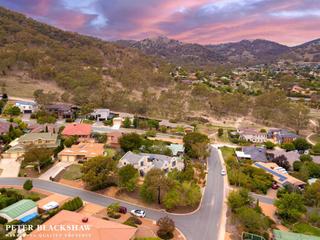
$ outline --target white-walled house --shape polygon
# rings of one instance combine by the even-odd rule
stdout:
[[[22,101],[17,101],[15,104],[15,106],[19,108],[22,113],[31,113],[36,112],[34,111],[38,108],[37,107],[36,103],[32,102]]]
[[[153,168],[157,168],[162,170],[167,173],[174,169],[176,169],[180,171],[183,170],[184,166],[184,160],[179,157],[172,157],[158,154],[140,153],[137,154],[130,151],[129,150],[119,161],[118,167],[122,167],[127,165],[130,164],[134,166],[139,172],[140,176],[144,176],[145,174]]]
[[[267,141],[267,133],[265,132],[261,132],[254,129],[246,128],[244,129],[239,129],[238,132],[240,136],[240,139],[248,141],[255,143],[262,143],[266,141]]]
[[[110,115],[110,110],[108,109],[94,109],[94,111],[89,115],[93,118],[98,121],[103,121],[108,119]]]

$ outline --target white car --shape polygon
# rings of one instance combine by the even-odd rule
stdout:
[[[226,175],[226,170],[224,169],[221,170],[221,175],[224,176]]]
[[[137,217],[144,218],[146,214],[145,211],[137,209],[135,209],[131,211],[131,214]]]

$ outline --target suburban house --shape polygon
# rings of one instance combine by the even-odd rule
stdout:
[[[108,109],[96,109],[90,114],[90,118],[92,118],[97,121],[104,121],[110,118],[110,110]]]
[[[81,161],[79,162],[85,161],[94,157],[101,156],[105,155],[104,154],[104,144],[98,143],[80,143],[76,145],[72,145],[70,148],[66,148],[61,151],[58,155],[59,160],[67,162],[72,162]]]
[[[10,125],[13,125],[11,126],[15,128],[19,125],[18,124],[11,122],[0,122],[0,135],[3,135],[8,133],[10,128]]]
[[[173,156],[180,156],[184,154],[184,151],[185,149],[183,144],[173,144],[173,143],[168,146],[168,147],[172,152]]]
[[[182,123],[173,123],[168,120],[162,120],[159,122],[159,126],[166,127],[168,129],[170,129],[183,128],[185,133],[192,132],[194,131],[194,127],[190,125]]]
[[[27,113],[31,113],[35,112],[35,111],[37,108],[37,104],[34,102],[21,101],[17,101],[15,104],[15,106],[19,108],[21,112],[26,114]]]
[[[77,113],[79,110],[80,109],[76,106],[71,104],[67,104],[58,103],[56,104],[45,105],[45,109],[50,113],[56,114],[58,117],[63,118],[75,118]]]
[[[236,155],[239,160],[242,160],[249,159],[256,162],[266,162],[268,161],[267,156],[267,152],[265,148],[264,147],[248,146],[249,147],[244,147],[243,146],[242,151],[236,151]]]
[[[57,125],[53,124],[33,124],[35,125],[28,126],[28,128],[31,132],[32,133],[37,133],[46,132],[46,131],[50,133],[58,133],[59,129],[59,127]]]
[[[24,238],[24,240],[36,240],[43,239],[43,236],[50,236],[50,240],[68,240],[77,238],[81,239],[82,238],[78,236],[86,236],[82,239],[100,240],[133,240],[136,236],[137,228],[133,227],[123,224],[112,221],[109,221],[80,213],[62,210],[47,221],[41,225],[43,226],[35,230],[29,235]],[[74,230],[70,231],[61,231],[61,228],[50,228],[50,226],[72,226]]]
[[[111,146],[112,147],[116,148],[120,147],[119,140],[122,137],[123,133],[119,131],[112,131],[114,132],[107,133],[107,145]]]
[[[66,137],[70,137],[72,136],[86,139],[90,138],[90,137],[92,130],[92,125],[88,124],[77,123],[74,123],[66,125],[62,132],[62,136]]]
[[[51,133],[47,132],[42,132],[44,133],[29,133],[24,135],[19,138],[19,144],[23,145],[24,146],[31,146],[38,147],[51,148],[55,148],[59,145],[58,134]]]
[[[22,136],[18,139],[16,140],[14,144],[11,145],[13,146],[3,153],[3,157],[6,158],[17,158],[21,156],[25,153],[27,147],[49,148],[55,148],[59,146],[60,142],[58,138],[58,134],[56,134],[44,132],[45,133],[29,133]]]
[[[267,134],[269,139],[273,140],[275,143],[280,144],[290,143],[300,137],[296,134],[288,131],[289,130],[281,129],[270,129]]]
[[[266,132],[262,132],[255,129],[247,128],[243,128],[245,129],[238,129],[239,137],[239,138],[243,140],[248,141],[255,143],[262,143],[266,141],[267,139],[267,134]]]
[[[274,181],[276,181],[280,186],[291,185],[295,187],[304,188],[304,187],[306,184],[306,183],[288,174],[288,172],[283,168],[279,166],[275,163],[271,162],[265,163],[261,162],[257,162],[252,165],[258,168],[260,168],[264,170],[268,173],[272,174]]]
[[[153,168],[157,168],[162,170],[166,172],[167,173],[172,170],[176,169],[180,171],[184,169],[184,164],[183,160],[179,157],[172,157],[158,154],[140,153],[137,154],[130,151],[129,151],[119,160],[118,167],[122,167],[129,164],[134,166],[135,168],[139,170],[140,175],[143,176],[149,171]]]
[[[14,220],[19,220],[23,222],[27,222],[32,219],[38,216],[38,211],[37,206],[35,202],[29,199],[23,199],[1,210],[0,211],[0,216],[6,219],[10,222]]]

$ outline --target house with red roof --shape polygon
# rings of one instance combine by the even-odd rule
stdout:
[[[62,132],[62,136],[66,137],[70,137],[72,136],[86,139],[90,138],[90,136],[92,132],[92,126],[89,124],[77,123],[74,123],[66,125]]]

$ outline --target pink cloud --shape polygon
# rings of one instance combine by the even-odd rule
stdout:
[[[205,44],[240,40],[250,38],[264,38],[292,45],[304,42],[319,37],[320,18],[315,16],[311,17],[307,16],[298,18],[278,18],[276,13],[283,11],[299,11],[303,12],[309,9],[320,10],[320,1],[310,0],[234,0],[143,0],[136,1],[128,0],[109,1],[99,0],[88,1],[88,7],[80,8],[76,0],[70,0],[67,8],[63,0],[30,0],[30,4],[26,5],[24,0],[3,0],[3,5],[11,9],[19,11],[39,20],[67,30],[75,31],[107,39],[140,39],[158,35],[163,35],[187,42],[195,42]],[[103,24],[97,28],[92,24],[99,16],[103,19],[107,19],[107,23]]]

